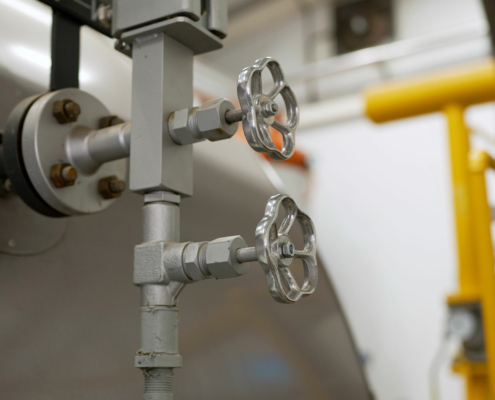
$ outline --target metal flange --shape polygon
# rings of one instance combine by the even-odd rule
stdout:
[[[109,177],[116,177],[121,180],[125,180],[126,170],[126,160],[118,160],[104,163],[95,170],[88,170],[78,169],[76,174],[72,174],[73,182],[64,186],[54,184],[53,176],[53,167],[57,165],[74,164],[70,154],[69,138],[75,134],[80,135],[81,132],[89,132],[99,129],[99,120],[111,114],[106,107],[97,99],[89,94],[77,89],[64,89],[43,95],[33,103],[24,120],[21,140],[22,156],[26,172],[32,185],[44,202],[59,213],[65,215],[75,215],[95,213],[104,210],[114,202],[116,198],[104,198],[99,191],[99,181]],[[68,100],[77,104],[81,110],[75,121],[61,124],[53,113],[55,103]]]

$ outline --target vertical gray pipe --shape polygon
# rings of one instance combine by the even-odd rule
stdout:
[[[174,289],[177,286],[172,283],[167,285],[151,284],[141,286],[141,348],[139,353],[153,357],[164,355],[178,355],[178,309],[175,303]],[[180,234],[180,208],[176,204],[164,202],[147,203],[143,208],[143,242],[155,242],[159,241],[178,242]],[[144,400],[173,400],[172,388],[173,374],[173,368],[149,368],[143,369],[145,384]]]
[[[146,204],[143,208],[143,243],[162,241],[173,242],[178,242],[180,237],[180,209],[178,205],[172,203],[160,202]]]

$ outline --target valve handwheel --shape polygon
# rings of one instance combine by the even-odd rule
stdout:
[[[242,120],[244,133],[249,144],[256,151],[266,153],[274,160],[286,160],[293,155],[295,147],[295,133],[299,120],[299,111],[295,95],[285,81],[283,73],[279,63],[270,57],[267,57],[256,61],[254,65],[243,69],[238,78],[237,90],[243,116]],[[268,94],[263,94],[262,83],[262,72],[265,68],[269,68],[275,84],[272,90]],[[287,120],[285,124],[274,118],[279,108],[274,99],[281,94],[287,109]],[[270,131],[270,127],[279,131],[283,137],[282,151],[278,149],[273,140]]]
[[[305,213],[301,212],[292,198],[286,195],[279,194],[270,198],[266,207],[264,216],[257,226],[255,237],[255,247],[258,260],[265,272],[268,288],[273,298],[282,303],[294,303],[302,297],[313,293],[317,285],[318,275],[316,252],[316,238],[315,229],[312,221]],[[296,250],[289,236],[289,232],[297,220],[302,230],[305,247],[301,250]],[[304,268],[304,280],[302,286],[298,284],[289,268],[294,258],[302,260]],[[282,206],[285,210],[286,216],[278,229],[276,221]]]

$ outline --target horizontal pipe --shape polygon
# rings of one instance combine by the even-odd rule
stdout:
[[[69,135],[66,145],[68,155],[73,165],[82,171],[88,173],[94,173],[102,164],[120,159],[129,157],[130,151],[130,143],[131,123],[124,123],[97,130],[92,130],[86,127],[80,126],[75,128]]]
[[[130,153],[130,141],[131,123],[124,123],[119,125],[113,126],[95,131],[89,135],[87,144],[89,153],[94,160],[100,163],[103,163],[119,159],[128,157]]]
[[[365,91],[366,115],[375,122],[382,122],[425,114],[440,111],[448,104],[457,104],[464,107],[476,104],[495,100],[495,61],[491,58],[482,62],[430,74],[417,78],[399,80],[371,87]]]

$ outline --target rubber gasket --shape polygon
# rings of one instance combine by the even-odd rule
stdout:
[[[29,178],[23,162],[22,149],[22,131],[25,118],[30,108],[43,94],[39,94],[28,98],[20,102],[13,110],[8,117],[3,138],[3,156],[6,173],[11,182],[15,192],[29,207],[43,215],[51,217],[66,217],[66,215],[59,212],[48,205],[36,191]]]

